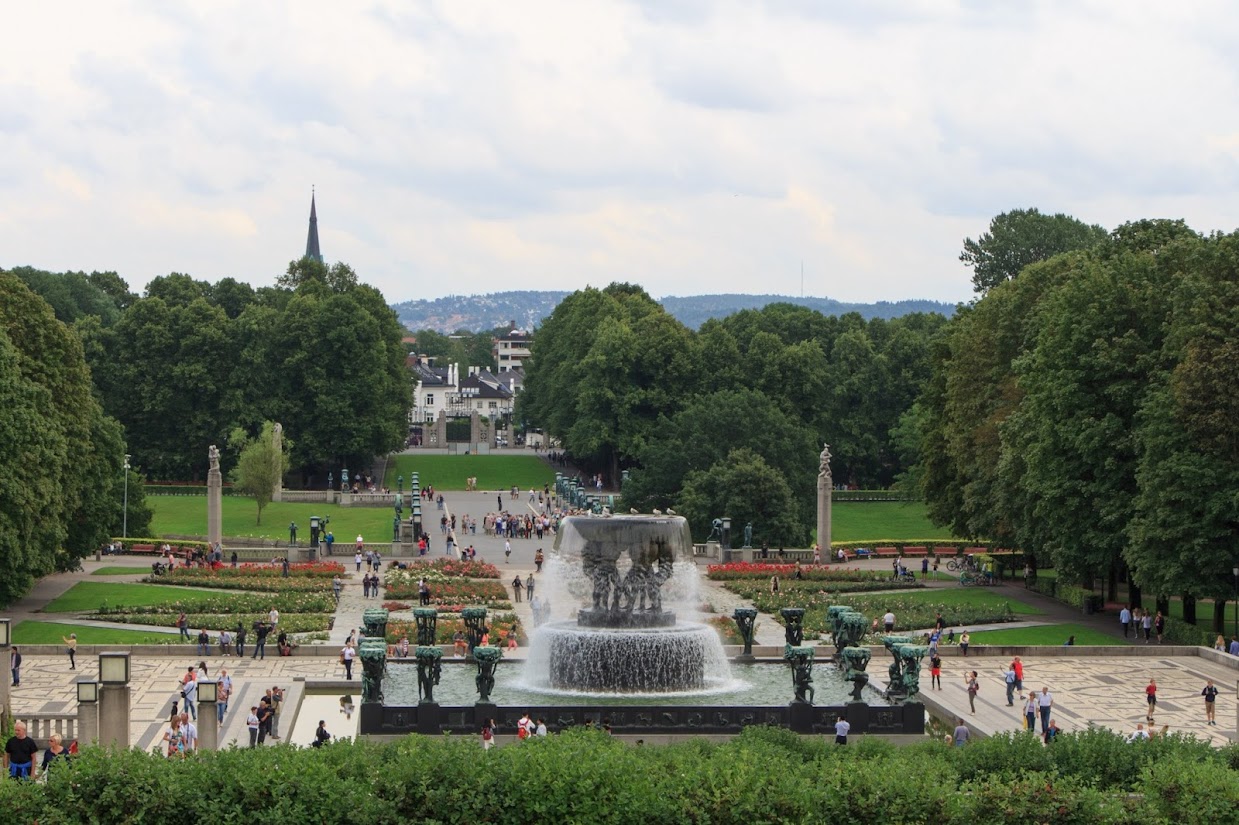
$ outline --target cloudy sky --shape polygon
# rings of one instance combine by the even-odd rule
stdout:
[[[639,283],[655,297],[712,292],[800,294],[815,295],[847,300],[968,299],[969,273],[957,259],[963,237],[981,234],[995,213],[1033,206],[1107,226],[1142,217],[1181,217],[1202,232],[1239,227],[1239,7],[1227,2],[984,2],[765,0],[345,2],[45,0],[6,7],[0,41],[0,266],[116,270],[136,288],[169,271],[269,284],[304,249],[311,186],[316,186],[323,253],[348,263],[392,300],[515,289],[569,289],[621,280]]]

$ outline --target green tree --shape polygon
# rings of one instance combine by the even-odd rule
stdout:
[[[89,373],[77,335],[56,319],[50,306],[14,276],[0,271],[0,574],[0,603],[6,603],[25,592],[36,578],[56,570],[70,569],[108,535],[105,502],[120,477],[119,466],[123,447],[116,424],[103,416],[92,392]]]
[[[959,259],[973,270],[974,291],[983,294],[1001,283],[1012,280],[1027,266],[1065,252],[1092,248],[1106,240],[1106,231],[1098,225],[1088,225],[1066,214],[1044,215],[1034,208],[1007,211],[993,218],[988,231],[975,240],[966,238]]]
[[[765,462],[760,455],[744,447],[732,451],[722,460],[703,471],[692,471],[686,478],[677,503],[678,511],[686,517],[695,535],[703,540],[710,533],[712,518],[730,516],[734,527],[752,523],[754,542],[766,542],[776,546],[801,546],[807,542],[807,531],[800,517],[800,509],[784,476]]]
[[[288,467],[291,442],[284,440],[278,450],[274,438],[274,424],[265,420],[259,434],[251,438],[242,428],[235,428],[230,435],[228,444],[238,455],[236,466],[230,474],[236,489],[254,497],[257,507],[256,524],[261,524],[262,511],[272,499],[274,490],[281,482]]]

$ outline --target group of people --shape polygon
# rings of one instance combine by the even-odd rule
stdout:
[[[362,580],[363,594],[363,598],[377,598],[379,594],[380,578],[377,573],[369,574],[364,575]]]
[[[518,740],[523,741],[535,736],[544,737],[548,736],[548,730],[544,719],[540,718],[533,720],[527,710],[516,724],[516,733]],[[495,736],[498,726],[493,718],[484,720],[481,730],[481,740],[483,749],[488,750],[495,745]],[[609,724],[606,728],[609,732]]]
[[[518,572],[511,583],[514,593],[514,601],[519,604],[522,600],[522,593],[524,593],[527,599],[532,602],[534,597],[535,581],[533,573],[531,573],[523,580]]]
[[[356,572],[361,572],[363,563],[365,563],[366,569],[376,573],[380,571],[382,559],[381,555],[378,551],[362,549],[363,542],[361,536],[358,536],[358,544],[354,559],[356,567]]]
[[[1137,639],[1142,633],[1146,644],[1150,643],[1151,635],[1156,635],[1158,644],[1162,643],[1165,632],[1166,619],[1162,612],[1158,611],[1154,614],[1139,607],[1131,608],[1125,604],[1120,611],[1119,618],[1124,637],[1128,638],[1129,630]]]
[[[58,733],[50,734],[48,747],[44,750],[40,761],[38,744],[28,735],[26,722],[18,721],[14,725],[14,734],[6,742],[4,753],[5,772],[12,778],[35,780],[40,772],[46,773],[52,765],[62,760],[67,760],[76,753],[76,741],[67,747],[64,745],[62,735]]]
[[[249,733],[250,747],[264,744],[267,738],[279,741],[278,724],[280,711],[284,696],[283,691],[278,686],[268,689],[257,705],[252,706],[247,717],[247,729]],[[320,721],[320,728],[326,723]]]

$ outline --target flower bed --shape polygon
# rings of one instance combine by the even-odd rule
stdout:
[[[720,616],[711,616],[705,622],[715,629],[719,634],[724,644],[737,645],[743,645],[743,639],[734,619],[730,617]]]
[[[487,625],[490,629],[490,640],[493,645],[502,646],[506,641],[506,636],[509,630],[515,630],[519,646],[528,645],[528,638],[518,617],[511,613],[497,613],[487,617]],[[441,644],[451,644],[453,636],[457,630],[465,631],[463,620],[458,616],[446,616],[441,613],[436,623],[436,643]],[[410,640],[411,645],[416,643],[416,622],[396,620],[388,622],[386,640],[391,644],[397,643],[406,634]]]
[[[779,584],[781,592],[818,598],[824,596],[828,597],[843,593],[857,593],[883,591],[907,591],[923,589],[924,585],[919,582],[893,582],[888,575],[880,579],[867,581],[781,580]],[[769,592],[770,584],[768,580],[732,580],[724,583],[724,588],[747,599],[751,599],[760,594]]]
[[[510,607],[508,590],[497,581],[485,580],[455,579],[446,581],[432,583],[430,590],[432,602],[437,605],[448,604],[458,604],[493,607],[504,605]],[[417,579],[408,580],[392,577],[388,582],[384,595],[389,598],[399,600],[417,600],[419,595]]]
[[[726,563],[707,567],[707,575],[711,580],[724,581],[763,579],[768,582],[771,577],[778,576],[781,580],[794,578],[796,568],[795,564],[750,563]],[[802,580],[836,582],[890,582],[891,575],[890,571],[874,570],[864,570],[839,566],[811,565],[800,565]]]
[[[226,566],[213,569],[208,567],[178,567],[160,576],[149,576],[142,580],[148,583],[178,586],[189,586],[205,588],[275,592],[286,591],[311,592],[330,590],[333,577],[344,573],[344,566],[335,562],[291,564],[288,577],[283,575],[282,566],[278,564],[243,564],[236,568]]]
[[[196,643],[197,632],[202,629],[217,633],[224,628],[233,632],[239,622],[247,629],[247,649],[253,644],[254,638],[252,630],[254,623],[267,620],[268,613],[186,613],[191,638],[189,643]],[[291,613],[280,617],[278,629],[290,633],[304,633],[329,630],[334,619],[333,613]],[[133,612],[118,612],[95,616],[98,620],[122,624],[138,624],[165,627],[176,627],[177,614],[141,614]],[[273,634],[269,640],[272,648],[276,640]],[[212,636],[212,644],[217,644],[217,639]]]
[[[834,595],[828,593],[784,592],[777,594],[758,592],[749,597],[760,611],[777,616],[779,609],[786,607],[805,607],[804,626],[807,633],[817,634],[828,631],[830,626],[826,616],[826,609],[832,605],[847,605],[871,619],[879,618],[889,610],[895,614],[898,628],[928,628],[934,625],[937,613],[941,612],[949,627],[963,629],[970,625],[1008,622],[1016,619],[1009,602],[997,596],[981,594],[968,603],[954,603],[936,596],[935,591],[922,591],[926,598],[920,598],[916,595],[895,593],[879,596]]]
[[[100,619],[115,614],[151,615],[169,614],[174,616],[180,612],[214,614],[269,612],[272,607],[282,613],[334,613],[335,601],[330,593],[229,593],[186,601],[176,600],[141,606],[100,607],[96,614]]]
[[[431,581],[438,581],[455,578],[500,579],[499,570],[494,564],[476,561],[461,561],[455,558],[439,557],[432,560],[419,558],[411,561],[391,562],[387,575],[402,574],[413,577],[415,582],[418,578],[424,577]],[[405,569],[398,568],[399,564],[407,565]]]

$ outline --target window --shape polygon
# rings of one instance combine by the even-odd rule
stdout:
[[[425,395],[425,402],[424,402],[426,406],[434,406],[434,393],[429,393]]]
[[[498,403],[494,401],[490,401],[492,402],[489,402],[489,409],[493,409],[491,410],[497,409],[498,405]]]

